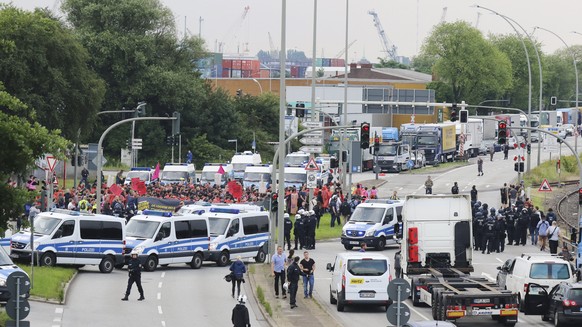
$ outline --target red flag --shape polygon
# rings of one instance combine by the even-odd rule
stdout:
[[[152,176],[152,180],[155,180],[159,178],[160,172],[160,166],[159,162],[158,162],[155,168],[155,170]]]
[[[122,192],[122,188],[117,185],[118,184],[113,184],[109,189],[111,192],[117,196],[119,196]]]
[[[239,199],[241,198],[243,194],[243,190],[241,185],[235,181],[231,181],[227,183],[228,191],[234,198]]]
[[[131,189],[137,191],[138,189],[138,185],[141,180],[138,178],[136,177],[131,179]]]
[[[222,165],[220,165],[218,170],[217,173],[223,175],[225,174],[225,170],[223,169]]]
[[[147,193],[147,189],[145,185],[145,182],[140,180],[137,184],[137,191],[140,196],[143,195],[145,195]]]

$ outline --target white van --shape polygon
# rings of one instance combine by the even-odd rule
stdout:
[[[243,258],[254,258],[256,262],[261,263],[265,261],[268,250],[268,242],[270,241],[269,214],[267,211],[249,211],[226,207],[211,207],[209,212],[203,214],[208,217],[210,232],[210,252],[208,260],[214,261],[220,266],[224,266],[229,263],[231,256],[240,256]]]
[[[124,263],[125,239],[125,219],[106,215],[92,214],[60,209],[54,209],[49,212],[39,213],[34,219],[34,256],[40,258],[40,266],[54,266],[58,264],[81,265],[99,265],[99,270],[104,273],[110,273],[115,267]],[[31,232],[29,228],[12,236],[10,257],[17,259],[30,260],[31,252],[30,240]]]
[[[350,220],[343,226],[341,238],[341,242],[346,250],[350,250],[364,243],[369,247],[373,247],[379,250],[383,250],[387,243],[396,243],[395,235],[402,222],[402,212],[404,201],[400,200],[374,199],[370,199],[365,202],[358,205],[350,217]]]
[[[310,154],[301,151],[297,151],[297,152],[290,153],[286,155],[285,160],[285,164],[291,166],[302,166],[304,167],[308,162],[310,158]]]
[[[162,185],[169,184],[182,183],[180,184],[189,183],[195,183],[196,181],[195,167],[194,164],[178,164],[166,163],[163,169],[160,182]]]
[[[244,173],[243,182],[243,187],[246,189],[254,185],[255,189],[259,189],[261,183],[264,183],[265,189],[270,187],[272,182],[271,173],[272,175],[272,166],[267,164],[262,165],[250,165],[246,166]]]
[[[208,219],[200,214],[204,212],[182,215],[158,211],[144,210],[141,215],[137,215],[131,218],[127,224],[126,228],[127,248],[126,253],[136,251],[146,271],[154,271],[158,265],[165,265],[177,263],[187,263],[194,269],[201,268],[203,261],[208,257],[209,237]]]
[[[221,186],[227,185],[228,179],[232,177],[232,165],[224,163],[205,163],[200,178],[200,184],[209,184],[213,186],[216,185],[217,174],[220,175]],[[218,172],[221,166],[224,172],[221,176]]]
[[[331,262],[327,264],[327,270],[332,273],[330,287],[330,304],[337,304],[337,311],[344,311],[345,305],[360,304],[366,304],[386,306],[386,310],[393,301],[389,299],[387,288],[392,278],[390,272],[390,260],[382,254],[378,253],[355,252],[351,253],[338,253],[332,266]]]
[[[188,214],[199,214],[210,211],[210,208],[226,208],[237,209],[247,211],[265,211],[266,209],[259,205],[252,203],[213,203],[201,201],[198,201],[194,203],[182,206],[178,211],[178,213],[183,215]]]
[[[124,185],[131,185],[131,182],[133,178],[139,178],[140,180],[145,182],[145,185],[149,185],[151,183],[153,174],[154,172],[151,168],[147,167],[132,167],[128,173],[127,174],[124,183]]]
[[[529,254],[525,253],[520,256],[506,260],[504,264],[497,268],[499,271],[496,279],[499,286],[515,293],[519,294],[520,305],[523,303],[528,284],[533,283],[537,284],[545,288],[549,292],[555,286],[563,281],[576,283],[576,274],[569,262],[555,255],[540,253],[535,253]]]
[[[262,161],[260,154],[249,151],[245,151],[242,153],[237,153],[232,157],[231,162],[233,173],[232,175],[234,179],[243,180],[244,176],[245,168],[246,170],[247,165],[261,165]]]
[[[285,187],[296,187],[294,188],[299,189],[307,183],[307,172],[304,167],[297,167],[293,166],[291,167],[284,167],[285,171],[284,180]]]

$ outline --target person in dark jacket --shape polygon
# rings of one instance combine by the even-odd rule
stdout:
[[[251,327],[250,321],[249,314],[248,310],[245,305],[246,299],[247,299],[245,295],[241,295],[238,299],[239,303],[235,305],[232,311],[231,321],[232,321],[234,327]]]
[[[137,286],[138,290],[140,294],[138,301],[143,301],[145,298],[143,289],[141,283],[141,264],[136,251],[131,253],[131,258],[128,263],[128,270],[129,274],[128,283],[126,291],[125,296],[121,301],[127,301],[130,294],[131,289],[134,282]]]
[[[293,259],[293,263],[287,268],[287,275],[289,283],[288,290],[289,295],[290,293],[290,305],[292,309],[297,307],[296,302],[296,296],[298,289],[299,276],[303,274],[298,264],[299,260],[298,255]]]
[[[289,251],[291,248],[291,231],[293,228],[293,223],[290,218],[286,215],[284,219],[284,244],[286,243]]]
[[[497,253],[504,252],[506,233],[506,223],[505,218],[503,214],[504,210],[503,209],[499,209],[495,226],[496,233],[497,233],[495,250]]]
[[[305,248],[310,249],[315,249],[315,245],[316,227],[317,223],[314,211],[310,210],[305,212],[306,213],[305,224],[305,229],[306,235],[305,240]]]
[[[244,273],[246,273],[246,268],[243,262],[242,261],[240,256],[238,256],[235,262],[232,263],[230,267],[230,271],[231,271],[233,275],[231,280],[232,286],[232,296],[234,299],[235,295],[235,285],[236,283],[237,291],[237,296],[240,296],[240,286],[242,281],[243,283],[244,279]]]
[[[298,213],[295,217],[294,229],[292,230],[294,231],[295,245],[294,250],[301,249],[303,249],[304,244],[303,243],[304,236],[305,234],[305,228],[304,223],[301,217]]]
[[[470,191],[471,201],[473,202],[477,202],[478,200],[477,201],[478,196],[478,192],[475,185],[473,185],[471,190]]]
[[[454,184],[451,189],[451,193],[454,194],[459,194],[459,190],[458,183],[456,182],[454,182]]]

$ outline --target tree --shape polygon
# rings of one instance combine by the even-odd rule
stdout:
[[[375,68],[392,68],[409,69],[410,67],[406,65],[400,63],[396,61],[385,58],[377,58],[381,61],[379,63],[374,65]]]
[[[51,16],[49,12],[40,10],[29,12],[3,5],[0,9],[0,39],[12,43],[11,47],[0,48],[0,80],[4,83],[6,90],[36,112],[36,118],[41,125],[45,126],[50,130],[61,129],[66,137],[73,138],[80,127],[85,135],[92,125],[91,120],[100,107],[104,96],[104,83],[88,66],[89,55],[69,28]]]
[[[511,85],[511,66],[508,58],[484,38],[481,33],[466,22],[444,23],[437,25],[422,47],[420,56],[435,57],[435,63],[432,70],[436,80],[429,84],[429,88],[436,89],[437,101],[458,102],[463,100],[469,103],[475,103],[486,94],[493,94],[502,95]]]
[[[568,50],[562,49],[550,55],[545,56],[543,76],[544,82],[543,87],[545,108],[549,107],[551,96],[556,96],[558,100],[572,101],[568,103],[559,103],[557,107],[573,107],[575,99],[575,87],[576,83],[573,63],[571,54]],[[580,46],[571,47],[574,51],[576,58],[579,58],[577,53],[582,54]],[[578,99],[582,104],[582,96]],[[580,66],[579,61],[576,66]],[[582,75],[579,71],[579,76],[582,76]]]

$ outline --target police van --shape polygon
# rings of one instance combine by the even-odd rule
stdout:
[[[165,265],[177,263],[187,263],[194,269],[201,268],[203,261],[208,258],[209,236],[208,218],[202,216],[203,210],[183,215],[167,212],[144,210],[141,215],[133,216],[127,224],[126,229],[127,246],[126,253],[136,252],[146,271],[154,271],[158,265]]]
[[[34,219],[34,249],[31,249],[31,232],[30,228],[13,235],[11,239],[11,248],[10,257],[17,259],[30,259],[32,251],[42,266],[53,266],[62,264],[69,265],[98,265],[101,272],[106,273],[112,272],[115,266],[123,263],[125,246],[125,219],[106,215],[95,214],[59,209],[54,209],[49,212],[39,213]]]
[[[399,228],[402,221],[402,209],[404,204],[404,200],[370,199],[365,202],[358,205],[352,214],[349,221],[343,226],[341,238],[341,242],[347,251],[364,243],[369,247],[373,247],[379,250],[383,250],[387,243],[395,243],[396,241],[394,237]]]
[[[124,183],[124,185],[131,185],[132,181],[132,179],[137,178],[145,183],[145,185],[149,185],[152,181],[153,174],[154,172],[151,168],[147,167],[132,167],[128,173],[127,174]]]
[[[265,211],[248,211],[235,208],[221,207],[211,207],[208,212],[204,214],[208,217],[210,232],[210,251],[208,260],[214,261],[220,266],[224,266],[229,263],[231,256],[241,256],[241,258],[254,258],[256,262],[261,263],[265,261],[268,250],[268,243],[270,240],[269,213]]]
[[[259,205],[252,203],[213,203],[202,201],[198,201],[194,203],[182,206],[178,211],[179,214],[187,214],[194,213],[205,212],[209,211],[211,207],[220,208],[232,208],[247,211],[265,211],[265,208]]]
[[[13,272],[17,271],[26,274],[26,272],[13,263],[11,259],[4,249],[0,249],[0,302],[7,302],[11,298],[11,294],[6,283],[9,275]]]

